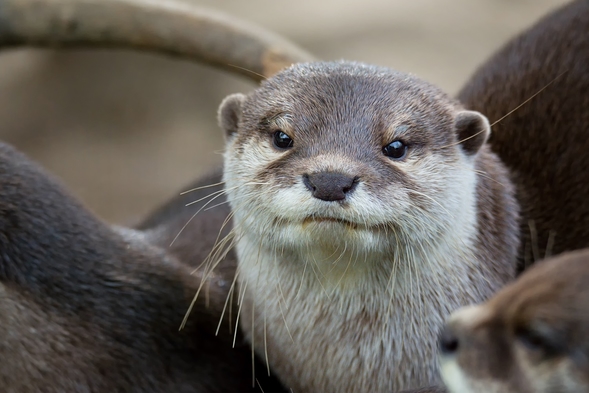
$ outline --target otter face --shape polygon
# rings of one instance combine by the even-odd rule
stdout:
[[[493,393],[497,392],[524,393],[576,393],[589,392],[589,279],[589,250],[584,250],[542,262],[528,270],[514,283],[505,288],[485,304],[461,309],[451,316],[440,338],[441,368],[444,381],[452,393]]]
[[[283,252],[297,252],[320,249],[325,257],[339,256],[345,249],[363,259],[366,253],[381,256],[409,249],[413,252],[416,244],[427,245],[438,243],[449,231],[476,222],[475,194],[476,178],[474,163],[478,151],[489,135],[489,124],[485,117],[476,112],[462,110],[456,103],[436,88],[416,78],[390,70],[353,63],[297,64],[265,82],[249,96],[237,94],[226,98],[219,110],[220,124],[227,136],[225,159],[225,178],[227,194],[235,216],[236,228],[262,247]]]

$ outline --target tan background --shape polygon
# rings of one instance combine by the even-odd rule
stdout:
[[[216,108],[225,94],[252,89],[252,85],[235,76],[195,64],[139,53],[100,51],[62,52],[19,50],[3,53],[0,58],[0,138],[16,146],[62,178],[71,190],[102,218],[119,223],[132,222],[178,191],[182,186],[220,161],[219,151],[222,147],[222,138],[215,121]],[[479,64],[504,42],[554,8],[568,1],[562,0],[401,0],[339,1],[187,0],[224,11],[282,34],[323,59],[350,59],[388,66],[413,73],[440,86],[450,93],[455,93]]]

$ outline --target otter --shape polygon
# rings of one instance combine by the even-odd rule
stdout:
[[[518,280],[503,289],[489,301],[481,305],[463,308],[452,315],[441,337],[440,344],[443,378],[452,393],[484,392],[543,393],[555,392],[564,393],[576,393],[589,392],[589,343],[586,332],[589,328],[589,249],[582,249],[542,261],[525,271]]]
[[[135,2],[120,2],[112,0],[99,2],[76,2],[72,0],[60,0],[58,7],[52,8],[55,4],[52,3],[48,8],[41,2],[36,1],[29,3],[34,6],[28,12],[36,11],[35,17],[30,17],[22,18],[28,13],[23,13],[21,7],[24,2],[11,1],[7,0],[1,11],[0,18],[3,28],[1,32],[0,44],[9,46],[26,44],[29,45],[47,45],[86,46],[90,45],[128,47],[132,47],[151,50],[156,50],[162,52],[193,58],[201,51],[205,49],[213,52],[206,53],[207,60],[215,64],[234,64],[239,62],[224,61],[222,57],[227,53],[220,53],[215,49],[222,49],[227,48],[231,49],[236,47],[240,47],[243,43],[239,38],[240,30],[231,30],[233,42],[231,46],[221,45],[207,45],[199,46],[197,42],[191,40],[202,35],[189,33],[193,28],[197,29],[206,26],[217,28],[217,24],[208,25],[199,20],[198,23],[188,23],[191,19],[194,21],[194,14],[185,6],[179,7],[174,4],[165,6],[149,2],[143,5],[139,1]],[[493,155],[488,152],[487,144],[483,143],[481,147],[476,147],[480,141],[479,135],[473,136],[478,133],[470,131],[461,131],[460,140],[464,139],[469,133],[473,135],[472,139],[466,140],[458,146],[448,146],[446,150],[450,152],[449,156],[443,155],[443,159],[452,159],[452,154],[460,156],[460,160],[466,161],[471,160],[466,167],[475,168],[479,177],[476,182],[477,211],[481,217],[477,217],[478,230],[483,232],[477,232],[477,234],[481,233],[486,234],[490,233],[493,235],[488,238],[482,236],[475,241],[471,239],[471,245],[476,244],[472,247],[478,251],[492,249],[495,254],[501,254],[489,264],[485,264],[486,260],[482,261],[478,260],[472,261],[469,267],[468,275],[472,282],[476,282],[477,276],[482,271],[477,271],[477,267],[484,266],[490,269],[492,278],[499,276],[500,278],[498,283],[485,283],[485,285],[476,296],[480,295],[484,292],[488,292],[493,291],[491,287],[498,286],[506,279],[504,275],[511,276],[510,272],[512,268],[510,264],[502,265],[503,261],[502,257],[510,253],[510,248],[517,247],[516,241],[517,234],[510,230],[496,233],[492,231],[496,229],[493,225],[504,223],[509,228],[513,223],[517,208],[513,208],[512,199],[509,197],[511,185],[507,178],[501,165],[491,165],[492,168],[496,169],[498,173],[492,172],[481,172],[487,170],[486,166],[487,156],[494,160]],[[405,286],[405,293],[408,297],[405,299],[394,298],[393,301],[402,302],[402,307],[398,307],[394,310],[399,316],[399,311],[406,314],[419,313],[418,317],[428,312],[427,308],[434,308],[438,307],[443,310],[435,309],[427,318],[426,323],[432,323],[432,326],[437,326],[442,315],[452,308],[458,305],[464,300],[460,298],[461,293],[452,293],[451,295],[455,301],[449,302],[447,306],[441,303],[445,300],[443,296],[431,302],[431,297],[427,298],[427,302],[410,303],[409,301],[412,300],[408,295],[413,295],[416,300],[424,293],[408,294]],[[275,42],[271,42],[265,41],[263,45],[257,46],[255,52],[251,66],[245,64],[243,68],[251,69],[263,76],[259,77],[270,76],[283,66],[291,63],[293,58],[307,57],[304,55],[291,57],[282,55],[280,51],[276,51]],[[145,230],[145,233],[130,232],[126,230],[118,230],[120,236],[134,238],[147,240],[148,243],[152,243],[151,246],[156,243],[156,249],[169,240],[177,234],[170,231],[180,228],[170,229],[174,226],[166,222],[158,223],[158,217],[164,219],[168,213],[175,217],[174,213],[166,208],[165,208],[154,216],[155,220],[149,219],[145,222],[149,223],[141,228]],[[389,370],[399,364],[402,359],[406,359],[410,350],[415,349],[416,341],[418,339],[419,329],[425,327],[414,323],[413,325],[403,326],[399,330],[399,335],[402,337],[410,336],[414,340],[408,340],[408,344],[406,347],[404,342],[394,342],[392,348],[388,346],[389,342],[383,340],[381,349],[379,353],[387,355],[389,350],[393,353],[400,356],[389,364],[382,368]],[[194,252],[186,260],[193,262],[199,260],[200,255],[198,250],[205,249],[208,243],[210,248],[216,239],[217,229],[219,228],[218,224],[224,222],[225,216],[220,219],[212,214],[207,214],[203,222],[206,224],[196,233],[191,234],[195,236],[192,241],[198,246]],[[364,187],[360,180],[352,182],[350,189],[346,192],[343,191],[349,187],[349,179],[346,180],[345,177],[334,178],[329,176],[318,180],[320,184],[328,184],[326,190],[324,186],[315,194],[328,198],[333,198],[335,194],[341,196],[341,192],[352,195]],[[309,283],[308,274],[318,275],[324,280],[328,280],[327,284],[337,287],[342,286],[349,288],[354,286],[354,280],[361,273],[356,270],[358,264],[352,265],[352,270],[348,271],[344,270],[345,275],[345,279],[339,280],[334,284],[333,279],[335,273],[341,273],[341,271],[327,271],[327,277],[333,272],[331,282],[320,274],[325,270],[325,266],[329,262],[325,262],[322,266],[323,270],[314,271],[315,265],[309,264],[306,271],[304,267],[300,277],[306,278],[305,284]],[[437,271],[431,272],[424,272],[424,269],[417,271],[415,266],[411,266],[411,270],[406,268],[402,273],[399,266],[395,265],[396,270],[401,272],[399,275],[398,280],[391,281],[391,284],[395,283],[395,287],[385,289],[397,290],[402,286],[396,281],[401,281],[401,285],[408,276],[410,279],[405,281],[411,284],[415,283],[415,288],[409,288],[414,290],[421,289],[417,287],[418,281],[414,280],[418,276],[424,280],[420,285],[427,283],[427,278],[432,277],[439,278]],[[510,94],[508,86],[517,89],[518,80],[512,81],[513,85],[503,86],[490,101],[493,105],[494,110],[503,115],[513,108],[511,104],[515,103],[507,99],[505,96]],[[399,372],[400,376],[395,373],[388,374],[385,378],[397,378],[397,380],[389,383],[395,384],[406,381],[422,379],[430,380],[429,374],[435,374],[435,372],[431,372],[432,360],[424,362],[425,365],[423,373],[428,375],[427,377],[412,375],[414,370],[401,367],[394,370]],[[483,99],[485,92],[485,88],[489,86],[481,83],[473,90],[465,89],[460,97],[466,104],[467,109],[476,110],[478,100],[477,96],[480,95],[481,102],[486,101]],[[507,201],[506,205],[512,207],[507,210],[506,217],[500,216],[495,220],[494,214],[501,211],[501,203],[494,204],[496,201],[492,198],[489,205],[487,199],[478,200],[479,196],[479,190],[482,186],[486,191],[488,186],[492,190],[491,194],[499,194],[504,196]],[[304,224],[308,227],[314,228],[315,234],[317,231],[317,225],[330,226],[341,225],[348,228],[349,232],[361,230],[364,230],[361,224],[354,227],[356,223],[350,221],[330,222],[335,217],[318,217],[328,219],[324,222],[317,222],[316,217],[313,217]],[[510,141],[505,142],[494,142],[501,140],[491,138],[491,149],[495,151],[502,160],[504,156],[521,152],[516,149],[509,146],[517,146],[522,147],[521,144],[510,145]],[[124,12],[112,13],[118,17],[114,18],[105,17],[93,19],[93,23],[85,23],[83,18],[88,18],[94,12],[101,7],[105,7],[103,11],[114,5],[115,10],[118,2]],[[561,177],[567,174],[576,173],[581,166],[577,165],[577,161],[574,161],[571,156],[567,156],[567,162],[565,159],[565,165],[560,168],[558,174]],[[183,22],[174,24],[169,23],[171,28],[160,30],[156,29],[150,30],[149,26],[158,26],[160,24],[150,18],[154,15],[157,15],[160,22],[164,20],[168,22],[176,18],[180,15],[184,18]],[[432,208],[432,204],[436,204],[426,196],[413,195],[411,201],[416,204],[425,211]],[[365,361],[366,359],[361,356],[354,357],[353,355],[348,358],[353,372],[357,372],[357,366],[367,369],[373,365]],[[175,251],[171,251],[172,256],[166,255],[173,260],[179,257],[184,251],[192,248],[188,240],[177,239],[175,244],[182,245]],[[248,306],[250,312],[260,313],[259,308],[254,308],[252,302],[247,297],[243,297],[242,308],[240,315],[245,320],[248,316]],[[553,220],[567,220],[566,215],[568,211],[548,209],[546,213],[549,216],[544,216],[548,221]],[[422,357],[433,352],[431,336],[432,330],[426,329],[428,334],[425,337],[423,349],[420,349]],[[541,122],[541,115],[547,114],[550,121],[554,124],[558,120],[562,120],[553,114],[555,112],[549,111],[547,112],[540,112],[535,114],[534,121]],[[523,179],[525,180],[527,176],[532,178],[535,168],[522,167],[522,171],[530,170],[530,173],[517,173],[515,177],[516,185]],[[310,175],[306,180],[305,186],[308,192],[316,193],[312,189],[317,187],[317,178],[312,179]],[[404,172],[400,171],[399,173],[394,173],[395,184],[402,184],[404,188],[406,184],[402,182],[407,180],[405,177]],[[335,339],[341,338],[353,337],[347,326],[343,329],[333,333],[341,335]],[[283,324],[286,317],[282,318],[282,309],[277,319],[264,321],[274,325]],[[141,16],[136,18],[131,18],[133,23],[119,23],[121,19],[125,15]],[[459,111],[460,106],[452,104],[451,112],[453,113],[450,117],[454,120],[460,120],[453,115],[457,115],[456,111]],[[341,240],[350,235],[346,231],[345,235],[337,239],[340,242],[334,242],[334,244],[328,246],[332,248],[336,248],[336,251],[340,252],[336,245],[341,244]],[[229,126],[237,120],[241,120],[240,116],[229,116],[229,118],[225,118]],[[114,34],[120,25],[126,25],[128,29],[125,34],[121,33]],[[211,293],[217,298],[227,296],[224,291],[216,292],[214,289]],[[229,266],[225,273],[229,279],[232,280],[233,269]],[[219,273],[218,268],[212,272],[208,270],[207,277],[212,275],[211,279],[216,280],[215,273]],[[197,299],[196,309],[198,313],[203,310],[201,300]],[[393,152],[399,148],[398,143],[394,146],[387,145],[388,152]],[[499,241],[501,236],[505,236],[509,241],[506,242],[506,249],[503,249],[503,244]],[[310,370],[312,375],[313,371],[316,375],[322,371],[316,369],[321,367],[316,364],[311,363],[310,367],[317,366],[315,370]],[[347,342],[343,341],[343,349],[340,350],[339,355],[343,351],[353,350],[354,348],[346,347]],[[574,118],[578,119],[582,112],[571,112],[569,111],[565,113],[571,114]],[[254,42],[260,37],[254,34],[249,36],[250,41],[246,40],[246,42]],[[423,91],[419,91],[419,94],[423,94],[426,98],[431,91],[428,87]],[[282,297],[282,282],[278,289],[273,294],[275,298],[277,293]],[[188,291],[194,293],[198,284],[199,280],[195,279],[194,287]],[[377,374],[376,377],[381,381],[373,382],[376,384],[382,383],[386,384],[388,382],[382,382],[383,377]],[[542,198],[542,194],[536,194],[530,193],[530,198]],[[462,217],[463,213],[467,215],[471,213],[468,204],[465,204],[467,212],[460,212]],[[402,238],[397,234],[394,234],[394,239],[400,238],[400,241],[407,241],[406,236]],[[459,131],[464,125],[457,121],[456,124],[457,126],[455,131]],[[368,303],[366,306],[362,305],[366,311],[365,315],[369,315],[370,308]],[[417,309],[404,307],[408,304],[418,304]],[[522,187],[518,187],[518,198],[524,199],[520,196],[523,194]],[[173,219],[175,223],[183,220],[187,220],[189,217],[177,218]],[[198,237],[204,233],[208,233],[208,231],[214,233],[214,236],[208,236]],[[222,207],[217,211],[221,214],[227,214],[227,210]],[[541,128],[534,127],[530,129],[533,132],[541,132]],[[575,241],[580,243],[584,241],[580,236],[576,236]],[[227,281],[222,279],[218,282],[223,288]],[[346,149],[341,144],[334,140],[336,147]],[[497,207],[497,211],[489,210],[484,210],[490,206]],[[388,226],[384,231],[389,230],[390,235],[394,227],[395,230],[399,229],[394,225],[390,230]],[[382,328],[381,332],[387,329],[390,334],[391,328],[387,325]],[[497,143],[505,143],[508,145],[501,148],[497,147]],[[206,222],[212,223],[215,227],[208,228],[207,232]],[[560,214],[562,218],[548,217],[552,214]],[[167,34],[164,38],[158,33],[166,30]],[[456,276],[450,278],[458,279],[461,273],[459,268]],[[52,30],[59,33],[58,36],[47,33]],[[421,357],[417,356],[413,365],[421,361]],[[67,8],[69,12],[60,12],[60,7]],[[191,319],[189,319],[186,329],[190,332],[190,327]],[[322,346],[318,345],[311,349],[311,353]],[[308,350],[308,347],[300,346],[300,351]],[[529,232],[529,226],[524,226],[522,230]],[[166,42],[167,37],[173,37],[172,42]],[[197,223],[203,216],[199,216],[193,221]],[[221,196],[216,202],[223,203],[223,197]],[[526,202],[538,207],[539,204],[535,205],[533,200]],[[465,288],[451,288],[459,292]],[[188,306],[184,298],[181,302],[184,306]],[[286,313],[288,313],[285,302],[282,302]],[[530,146],[533,150],[539,147],[533,144]],[[504,71],[509,69],[509,67],[497,68]],[[559,190],[566,190],[562,186],[563,182],[559,186]],[[425,228],[412,228],[419,232]],[[431,135],[426,133],[426,143]],[[478,202],[486,208],[479,209]],[[469,83],[476,84],[476,77]],[[498,78],[497,70],[492,78]],[[393,252],[389,254],[395,258],[397,254]],[[255,340],[259,346],[261,342],[259,338]],[[249,197],[244,192],[240,197]],[[386,362],[387,358],[383,356],[381,361]],[[537,85],[545,83],[543,81],[537,81]],[[441,94],[442,102],[447,98]],[[533,112],[528,112],[526,116],[532,116]],[[552,198],[552,202],[559,202],[556,198]],[[334,232],[333,237],[338,233],[342,233],[341,228],[339,232]],[[327,339],[325,343],[329,343],[335,341]],[[156,323],[159,319],[155,318],[151,322]],[[353,347],[355,338],[350,339]],[[283,121],[286,119],[277,118],[274,120]],[[255,73],[247,73],[247,76],[255,75]],[[251,281],[250,289],[254,285],[254,281]],[[525,96],[518,104],[529,97]],[[455,135],[455,142],[458,142],[458,136]],[[251,214],[256,213],[256,210],[250,210]],[[230,263],[233,254],[229,253]],[[281,142],[289,143],[287,138]],[[333,354],[329,352],[324,356],[330,356]],[[478,110],[485,113],[485,109],[483,108]],[[237,226],[237,230],[242,232],[244,231]],[[525,120],[526,117],[519,117],[520,120]],[[414,189],[412,193],[419,192],[419,190]],[[384,171],[385,177],[390,172]],[[492,225],[484,226],[490,221]],[[424,277],[423,274],[429,274],[429,277]],[[282,305],[279,300],[278,309]],[[320,318],[324,315],[318,314],[317,317]],[[563,236],[563,231],[561,231],[559,236]],[[352,309],[345,310],[343,306],[342,311],[348,311]],[[213,184],[219,180],[212,180]],[[319,227],[318,231],[325,231]],[[424,385],[428,383],[419,383],[419,385]],[[531,87],[536,86],[532,83],[530,83]],[[538,150],[545,153],[547,150]],[[384,187],[387,184],[378,184]],[[574,187],[568,190],[577,190]],[[265,352],[262,355],[265,361]],[[243,54],[243,51],[236,51],[239,53]],[[425,118],[428,119],[427,114],[424,114]],[[472,186],[467,189],[472,191]],[[419,257],[419,252],[414,256]],[[471,112],[475,117],[479,116]],[[288,120],[284,124],[289,125]],[[466,130],[472,127],[466,126]],[[362,146],[362,143],[358,143],[358,146]],[[510,163],[511,167],[512,166],[517,164]],[[407,183],[410,185],[416,185],[413,183]],[[247,186],[255,186],[253,183]],[[388,212],[384,208],[383,213]],[[529,213],[526,210],[526,218]],[[454,232],[457,228],[451,228]],[[456,267],[452,263],[451,268]],[[214,303],[219,306],[222,303]],[[261,320],[257,316],[258,323]],[[304,352],[298,354],[304,356]],[[222,37],[225,35],[221,34],[218,36]],[[155,303],[160,305],[156,299]],[[502,247],[495,247],[499,244]],[[570,125],[576,123],[566,123]],[[443,135],[451,134],[448,130],[448,133]],[[414,146],[419,147],[419,143]],[[466,195],[471,195],[468,191]],[[103,240],[97,238],[99,242]],[[402,247],[407,247],[403,243]],[[350,255],[350,250],[346,252]],[[343,277],[344,275],[341,274],[338,276]],[[304,289],[308,287],[298,287]],[[345,305],[343,301],[339,303]],[[235,309],[239,309],[236,304]],[[299,335],[304,333],[299,331]],[[331,349],[334,347],[329,347],[326,349]],[[300,363],[301,359],[296,359]],[[532,135],[531,139],[533,139],[533,134],[527,134]],[[546,134],[539,133],[541,136]],[[496,190],[492,187],[497,186]],[[438,207],[433,206],[434,210]],[[145,23],[147,21],[154,23]],[[573,79],[571,83],[574,83],[574,77]],[[434,94],[437,94],[434,88]],[[535,91],[531,94],[534,94],[538,91]],[[555,104],[560,105],[558,101]],[[492,119],[497,118],[489,116]],[[345,202],[340,204],[344,206]],[[446,223],[447,226],[452,223]],[[298,258],[292,258],[294,261]],[[367,281],[361,281],[363,284]],[[313,376],[306,379],[312,379]],[[357,113],[361,114],[362,110]],[[583,126],[580,122],[578,125]],[[357,136],[362,137],[359,133]],[[251,335],[250,339],[255,336]],[[572,75],[569,71],[568,75]],[[370,108],[370,104],[366,107]],[[446,215],[445,211],[442,215]],[[478,246],[482,243],[482,247]],[[389,308],[387,306],[387,314]],[[243,323],[239,326],[243,327]],[[266,338],[266,334],[262,337]],[[142,5],[145,8],[141,9]],[[508,71],[513,73],[513,70]],[[486,132],[481,133],[486,135]],[[472,141],[472,144],[467,141]],[[305,153],[300,153],[304,156]],[[328,161],[331,158],[327,157]],[[343,258],[347,257],[344,254]],[[242,277],[241,282],[244,282]],[[452,284],[448,283],[449,287]],[[273,305],[276,306],[276,301]],[[327,334],[331,333],[328,330]],[[457,258],[461,261],[463,259]],[[319,282],[317,280],[312,282]],[[179,281],[175,283],[178,285]],[[245,285],[242,286],[247,289]],[[574,26],[578,26],[576,23]],[[365,157],[369,158],[369,155]],[[347,181],[347,185],[344,183]],[[375,190],[369,190],[372,192]],[[367,261],[370,263],[373,261]],[[437,284],[439,280],[435,282]],[[98,244],[96,243],[99,250]],[[447,231],[453,233],[452,231]],[[467,250],[469,252],[472,250]]]
[[[264,372],[257,372],[258,384],[252,387],[252,354],[249,346],[230,329],[228,318],[219,323],[229,285],[220,277],[210,275],[207,281],[208,296],[197,300],[191,319],[181,332],[178,328],[202,280],[200,275],[191,275],[190,263],[195,251],[181,247],[170,251],[157,245],[165,238],[156,234],[158,226],[173,225],[175,216],[169,213],[167,222],[154,220],[152,230],[141,231],[106,225],[98,220],[65,191],[59,182],[10,146],[0,143],[0,338],[0,356],[3,360],[0,375],[3,391],[26,392],[59,392],[68,391],[91,392],[172,392],[283,391],[278,383],[266,377]],[[186,212],[178,209],[175,213],[186,220]],[[257,370],[264,370],[263,364],[256,359]],[[187,236],[196,234],[193,229],[188,228]]]
[[[236,96],[227,100],[220,109],[220,124],[228,135],[228,147],[225,155],[226,185],[240,239],[237,248],[240,262],[239,281],[245,295],[242,307],[242,329],[287,386],[314,391],[354,390],[359,387],[380,390],[427,386],[435,383],[433,362],[427,358],[440,312],[436,300],[413,292],[414,302],[405,287],[396,283],[394,305],[410,308],[415,322],[405,322],[411,328],[397,328],[393,334],[384,327],[365,333],[380,322],[369,311],[377,308],[378,296],[369,297],[379,277],[365,278],[367,264],[372,268],[370,253],[387,242],[365,233],[367,221],[399,220],[402,210],[391,208],[390,196],[411,190],[404,182],[404,170],[390,181],[398,188],[390,192],[385,181],[366,187],[373,198],[355,196],[376,151],[359,153],[367,141],[397,142],[391,139],[383,141],[374,124],[383,123],[394,129],[394,119],[381,120],[382,112],[371,112],[382,96],[357,82],[354,66],[330,74],[321,67],[295,66],[283,76],[275,77],[250,97]],[[514,246],[520,233],[525,241],[518,244],[517,258],[518,272],[542,256],[587,247],[589,211],[586,172],[589,163],[586,156],[589,121],[587,113],[589,80],[584,66],[588,63],[589,41],[583,33],[589,26],[589,3],[578,0],[554,12],[510,42],[477,71],[457,97],[466,109],[480,112],[497,124],[477,157],[477,208],[488,209],[488,197],[480,189],[496,191],[515,182],[517,203],[523,209],[517,236],[492,227],[517,221],[496,212],[515,211],[511,203],[499,206],[492,214],[478,214],[478,228],[488,230],[484,241],[507,235],[511,241],[494,243],[501,249]],[[483,163],[487,154],[504,162],[512,176],[498,177]],[[492,270],[511,271],[509,251],[506,259],[491,261],[479,256],[471,259]],[[418,278],[415,266],[399,264],[394,267],[399,281]],[[478,291],[477,285],[459,280],[454,270],[445,279],[456,283],[457,291]],[[389,343],[385,351],[364,342],[366,336]],[[438,281],[420,276],[421,290],[435,288]],[[411,107],[419,109],[420,120],[430,115],[415,98]],[[399,225],[388,231],[389,243],[400,237]],[[358,199],[369,201],[367,211],[354,211]],[[441,300],[450,310],[464,299]],[[488,275],[496,290],[507,281]],[[389,252],[396,259],[409,240]],[[390,211],[374,203],[380,198],[388,202]],[[373,73],[387,77],[390,72],[380,69]],[[402,142],[389,148],[405,149]],[[411,335],[421,334],[419,345]],[[554,164],[546,164],[549,156],[554,158]],[[415,333],[429,323],[431,328]],[[364,91],[371,100],[362,101]],[[401,349],[394,339],[404,342]],[[400,118],[408,111],[398,110]],[[460,192],[472,193],[466,186]],[[431,179],[424,174],[423,184]],[[387,257],[379,261],[386,266]],[[479,303],[471,297],[465,301]]]
[[[589,247],[589,157],[586,153],[589,149],[589,94],[589,76],[587,72],[589,61],[589,37],[585,32],[589,31],[589,1],[578,0],[562,6],[510,41],[479,68],[457,96],[466,108],[482,112],[493,122],[500,120],[494,127],[488,143],[491,149],[508,168],[516,188],[517,199],[521,207],[521,246],[518,255],[518,271],[522,271],[528,265],[547,256]]]
[[[296,391],[320,392],[395,391],[437,384],[436,337],[448,313],[461,306],[486,299],[515,276],[515,258],[518,247],[518,208],[507,171],[485,143],[491,130],[484,115],[466,109],[435,87],[415,77],[385,68],[344,61],[295,64],[275,75],[247,96],[237,94],[227,97],[219,108],[219,123],[227,137],[223,178],[228,201],[232,209],[238,264],[237,273],[240,295],[240,326],[260,357],[265,358],[284,385]]]
[[[582,392],[589,391],[586,365],[587,350],[584,337],[577,335],[579,329],[586,329],[586,265],[588,257],[587,225],[589,208],[585,199],[588,194],[586,169],[589,165],[585,152],[588,148],[589,118],[587,114],[589,79],[585,67],[589,60],[589,40],[584,33],[589,27],[589,2],[575,1],[560,8],[508,43],[479,70],[459,95],[468,108],[481,110],[497,119],[503,116],[505,101],[514,106],[545,88],[540,94],[497,124],[489,145],[508,166],[513,176],[522,210],[521,232],[524,240],[519,252],[519,271],[523,273],[519,280],[506,288],[487,303],[459,310],[451,318],[441,340],[444,379],[452,392]],[[551,254],[561,255],[526,269],[530,264]]]
[[[0,143],[0,337],[0,379],[3,390],[23,392],[225,392],[284,392],[280,383],[267,375],[267,371],[235,328],[235,316],[224,312],[227,307],[237,309],[236,301],[225,302],[235,270],[234,260],[229,255],[223,267],[205,277],[196,269],[215,241],[217,233],[205,230],[208,224],[221,226],[224,219],[198,220],[186,225],[196,206],[187,208],[181,198],[175,198],[132,229],[108,225],[98,219],[70,195],[57,180],[10,146]],[[25,46],[80,47],[97,46],[148,50],[197,60],[241,74],[256,81],[298,60],[311,58],[304,51],[271,33],[218,13],[182,3],[115,0],[85,1],[68,0],[50,1],[5,0],[0,8],[0,47]],[[190,319],[178,330],[189,307],[192,311]],[[203,296],[193,303],[194,294],[202,288]]]

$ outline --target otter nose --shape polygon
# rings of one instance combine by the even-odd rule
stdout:
[[[319,173],[303,175],[303,182],[307,188],[311,191],[314,197],[326,201],[337,201],[344,200],[347,194],[353,191],[357,183],[357,178],[348,176],[340,173],[330,172],[321,172]]]
[[[453,355],[457,353],[460,346],[458,337],[451,325],[446,325],[443,329],[439,337],[439,349],[441,354],[447,356]]]

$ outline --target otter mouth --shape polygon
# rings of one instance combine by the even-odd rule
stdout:
[[[312,223],[319,223],[336,224],[340,224],[348,227],[352,229],[357,229],[359,225],[356,223],[346,220],[337,218],[320,216],[309,216],[303,220],[303,226],[306,226]]]

